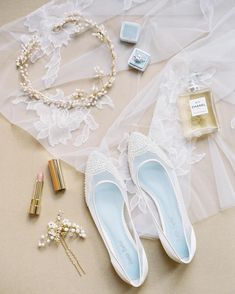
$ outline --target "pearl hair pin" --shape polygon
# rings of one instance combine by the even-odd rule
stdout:
[[[78,238],[85,239],[86,237],[86,233],[84,229],[79,225],[75,223],[72,223],[69,219],[63,218],[63,212],[60,210],[57,216],[55,221],[50,221],[47,225],[47,232],[45,235],[41,235],[40,240],[39,238],[38,246],[39,248],[43,248],[49,245],[51,242],[62,245],[65,251],[65,252],[73,265],[80,276],[85,273],[77,258],[71,250],[68,245],[65,239],[68,235],[71,238],[75,238],[80,237]]]
[[[21,82],[20,84],[24,93],[28,95],[29,99],[39,100],[48,106],[52,105],[62,109],[71,109],[76,107],[81,108],[90,108],[96,106],[97,102],[107,93],[114,83],[116,75],[116,54],[114,50],[114,46],[103,25],[99,25],[93,21],[83,16],[77,12],[75,12],[65,16],[61,23],[56,24],[52,29],[54,34],[58,34],[69,24],[75,25],[75,33],[81,33],[91,29],[92,31],[92,35],[98,39],[102,43],[106,45],[110,52],[112,60],[111,69],[110,73],[104,73],[99,67],[95,66],[94,70],[95,72],[94,79],[98,80],[99,86],[94,87],[91,93],[81,89],[77,89],[65,100],[55,100],[41,92],[33,88],[32,83],[29,78],[29,74],[28,70],[30,59],[36,50],[40,50],[40,42],[37,36],[35,36],[26,44],[22,45],[22,49],[20,55],[16,61],[16,66],[19,72]]]

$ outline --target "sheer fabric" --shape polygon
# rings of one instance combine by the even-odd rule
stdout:
[[[0,78],[2,93],[0,103],[0,112],[13,123],[24,129],[39,141],[51,154],[64,160],[82,172],[89,153],[96,148],[109,153],[120,168],[129,192],[134,221],[141,236],[156,237],[156,233],[149,225],[149,215],[140,196],[135,190],[130,178],[127,162],[127,145],[129,133],[134,130],[140,130],[152,137],[168,154],[173,162],[181,183],[186,203],[193,221],[198,221],[224,208],[232,206],[235,200],[232,178],[234,174],[234,145],[233,141],[235,123],[234,112],[234,57],[234,1],[208,1],[184,0],[175,1],[133,0],[112,0],[85,1],[51,1],[26,17],[4,26],[0,30],[1,69]],[[100,101],[99,109],[66,111],[48,107],[37,101],[31,101],[21,93],[15,67],[15,60],[19,52],[21,42],[25,43],[32,35],[38,34],[43,48],[33,56],[30,74],[34,86],[57,99],[61,99],[78,87],[90,87],[94,85],[94,67],[98,66],[107,72],[110,65],[109,52],[86,32],[74,38],[73,27],[68,27],[62,32],[55,35],[50,28],[63,18],[65,14],[77,10],[89,16],[95,21],[104,24],[114,44],[118,57],[118,77],[113,89]],[[204,141],[187,143],[182,136],[179,124],[176,103],[177,96],[183,87],[185,77],[193,71],[201,72],[205,83],[213,88],[221,126],[220,132]],[[151,65],[144,74],[131,71],[127,66],[128,58],[134,47],[119,42],[119,30],[123,20],[135,21],[141,23],[142,31],[137,47],[151,53]]]
[[[160,147],[164,149],[173,162],[175,170],[179,178],[185,201],[192,221],[199,221],[223,209],[233,206],[235,202],[234,177],[234,152],[235,148],[234,133],[235,98],[234,91],[235,86],[234,79],[234,59],[233,54],[235,47],[234,41],[235,28],[234,17],[235,9],[232,5],[216,24],[211,26],[210,34],[187,47],[169,61],[165,67],[140,94],[135,97],[122,113],[109,130],[101,145],[101,149],[115,149],[118,144],[119,154],[118,163],[121,167],[126,162],[127,154],[128,132],[135,130],[143,131],[151,137]],[[220,123],[220,129],[218,133],[211,135],[206,139],[188,142],[184,139],[179,120],[176,102],[179,94],[183,91],[188,76],[194,72],[199,72],[204,85],[211,88],[213,92]],[[131,196],[131,204],[133,211],[133,215],[141,235],[151,237],[156,236],[156,232],[149,226],[150,220],[141,196],[132,184],[127,166],[123,171],[127,180],[128,190]],[[145,123],[153,106],[154,110],[150,124]],[[122,140],[124,132],[126,136]]]
[[[104,23],[113,42],[118,56],[118,72],[128,71],[127,61],[133,48],[119,41],[119,32],[122,20],[126,19],[139,22],[142,27],[142,33],[138,43],[138,47],[149,52],[151,56],[152,64],[166,60],[181,50],[190,43],[208,33],[211,27],[214,5],[206,6],[197,1],[168,1],[164,0],[156,1],[97,1],[86,0],[82,1],[51,1],[26,17],[1,28],[0,32],[1,52],[1,78],[2,84],[14,78],[14,82],[7,83],[3,90],[1,104],[1,111],[9,120],[25,129],[37,139],[52,153],[60,157],[80,170],[83,170],[88,153],[99,144],[102,136],[98,135],[97,129],[101,128],[100,132],[105,133],[110,126],[102,123],[102,115],[96,110],[89,111],[85,110],[61,111],[52,107],[48,108],[37,101],[31,101],[20,92],[14,62],[19,52],[21,42],[25,43],[35,34],[40,37],[41,49],[32,58],[33,65],[29,68],[33,86],[41,90],[45,90],[53,99],[63,99],[77,87],[85,87],[90,88],[96,84],[94,78],[94,67],[98,66],[107,72],[110,66],[110,59],[109,52],[87,32],[74,37],[74,26],[68,26],[60,33],[53,32],[51,27],[63,19],[64,14],[78,10],[82,13],[90,16],[95,21]],[[114,87],[98,105],[99,109],[112,108],[118,103],[118,92]],[[136,94],[142,75],[131,73],[134,79],[135,91],[129,93],[129,101]],[[117,116],[118,112],[114,110],[112,121]],[[110,113],[110,109],[106,109],[106,113]]]

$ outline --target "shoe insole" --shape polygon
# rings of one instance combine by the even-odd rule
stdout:
[[[138,280],[140,277],[140,272],[138,254],[136,249],[133,243],[129,238],[131,237],[130,233],[128,234],[126,225],[123,222],[123,213],[124,201],[121,192],[117,186],[113,183],[105,182],[97,185],[95,192],[95,202],[97,215],[99,219],[101,225],[113,247],[117,259],[119,263],[126,273],[130,280]]]
[[[138,175],[141,187],[151,198],[155,202],[157,207],[160,211],[159,216],[160,214],[161,221],[164,225],[164,230],[165,234],[171,245],[174,249],[180,258],[185,259],[189,258],[189,253],[187,243],[185,237],[182,221],[175,193],[172,184],[166,171],[163,166],[159,163],[154,161],[149,161],[140,166]]]

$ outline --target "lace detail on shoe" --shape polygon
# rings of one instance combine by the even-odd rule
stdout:
[[[106,157],[101,153],[95,151],[90,154],[87,164],[85,174],[85,197],[87,198],[91,189],[92,182],[91,180],[93,176],[103,172],[107,172],[111,174],[115,179],[115,182],[125,191],[126,191],[126,187],[123,180],[111,159]]]
[[[137,208],[143,213],[147,213],[148,209],[147,210],[147,206],[142,194],[144,193],[140,190],[142,189],[138,189],[136,194],[131,198],[130,203],[130,207],[131,211],[132,211]]]
[[[109,167],[107,163],[107,159],[102,157],[100,154],[94,153],[92,154],[91,154],[88,160],[87,166],[86,169],[86,174],[91,175],[89,176],[93,175],[106,171],[110,171],[111,168]]]
[[[132,157],[133,154],[137,154],[146,152],[148,149],[148,144],[147,146],[145,137],[140,134],[136,133],[132,133],[134,134],[131,134],[128,147],[129,153]]]
[[[117,184],[120,184],[124,189],[124,182],[117,169],[115,165],[115,159],[112,163],[112,159],[107,157],[101,153],[94,151],[90,156],[87,163],[86,170],[86,174],[87,176],[91,176],[104,172],[108,172],[113,175],[115,179],[120,183]]]
[[[120,153],[117,161],[117,165],[120,172],[127,187],[127,191],[131,197],[130,203],[131,205],[131,211],[138,209],[143,213],[147,213],[145,207],[143,204],[143,199],[132,180],[130,169],[133,169],[132,164],[134,157],[142,154],[148,151],[155,153],[155,148],[159,148],[158,152],[161,152],[161,157],[168,165],[172,167],[172,163],[167,161],[169,161],[166,155],[160,149],[154,141],[151,143],[152,139],[146,137],[140,133],[132,133],[130,138],[129,134],[125,133],[122,140],[117,148]],[[184,175],[188,173],[190,169],[183,169],[180,167],[186,165],[185,159],[187,161],[187,157],[181,159],[177,156],[173,162],[173,166],[174,170],[178,176],[184,174]],[[204,154],[203,155],[191,154],[190,152],[191,158],[190,165],[193,164],[203,158]],[[128,160],[128,155],[129,157],[129,163]],[[172,155],[171,153],[167,155]]]

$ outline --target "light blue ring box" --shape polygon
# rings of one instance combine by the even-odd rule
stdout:
[[[132,53],[128,61],[128,65],[133,68],[143,72],[145,71],[150,62],[150,54],[138,48],[135,48]]]
[[[122,41],[134,44],[138,41],[140,33],[140,25],[137,23],[124,21],[122,24],[120,32],[120,38]]]

